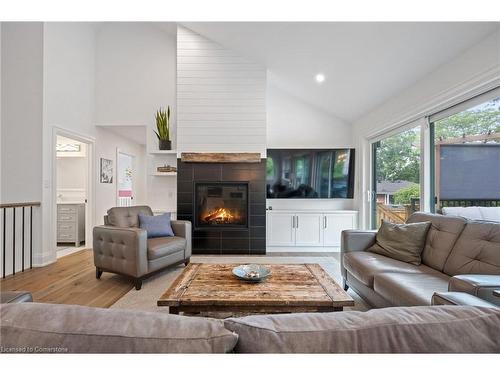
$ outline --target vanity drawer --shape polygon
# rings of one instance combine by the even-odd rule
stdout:
[[[58,233],[67,232],[75,233],[75,229],[76,227],[75,223],[69,222],[58,222],[57,227],[57,229]]]
[[[57,240],[57,242],[71,242],[75,241],[75,233],[69,233],[66,232],[62,233],[58,233]]]
[[[57,205],[58,213],[65,214],[76,214],[77,210],[76,206],[72,205]]]
[[[57,217],[57,221],[60,222],[76,222],[76,213],[58,213]]]

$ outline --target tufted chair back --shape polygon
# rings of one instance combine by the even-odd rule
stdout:
[[[153,216],[153,212],[149,206],[131,206],[129,207],[114,207],[108,210],[104,220],[106,225],[108,225],[125,228],[135,227],[139,227],[139,222],[138,215],[140,214]]]
[[[432,224],[427,235],[426,243],[422,255],[422,263],[441,272],[444,270],[445,264],[467,223],[466,219],[460,217],[446,216],[435,214],[418,212],[413,214],[408,218],[407,223],[412,223],[430,221]]]

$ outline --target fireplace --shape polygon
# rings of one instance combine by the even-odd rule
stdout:
[[[248,182],[195,182],[194,195],[194,204],[195,228],[248,228]]]

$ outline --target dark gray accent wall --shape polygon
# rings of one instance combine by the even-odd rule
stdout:
[[[225,182],[248,181],[249,185],[249,224],[247,229],[215,228],[195,229],[193,224],[193,254],[266,254],[266,191],[265,174],[266,159],[262,159],[260,163],[185,163],[178,159],[177,164],[178,169],[177,180],[177,219],[182,220],[188,220],[194,222],[193,212],[194,190],[194,182]]]

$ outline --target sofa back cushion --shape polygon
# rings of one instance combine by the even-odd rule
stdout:
[[[412,223],[430,221],[431,226],[428,232],[426,241],[422,255],[422,263],[432,268],[442,272],[447,259],[450,254],[452,249],[468,221],[464,218],[434,214],[417,212],[411,215],[406,223]]]
[[[0,304],[1,328],[1,344],[3,348],[15,351],[25,348],[51,348],[57,352],[66,353],[223,353],[232,351],[237,341],[237,335],[225,329],[222,321],[204,318],[179,316],[161,313],[130,310],[106,309],[81,306],[34,303]]]
[[[140,214],[152,216],[153,212],[149,206],[131,206],[129,207],[113,207],[107,211],[107,221],[109,225],[120,227],[139,227],[139,220],[138,215]]]
[[[500,309],[465,306],[421,306],[417,307],[401,307],[374,309],[367,312],[347,311],[348,312],[265,315],[225,319],[225,327],[239,334],[239,339],[235,349],[237,353],[473,353],[498,353],[500,349]]]
[[[470,221],[462,232],[445,264],[444,272],[451,276],[462,274],[479,274],[500,275],[500,223],[496,223],[475,221]]]

